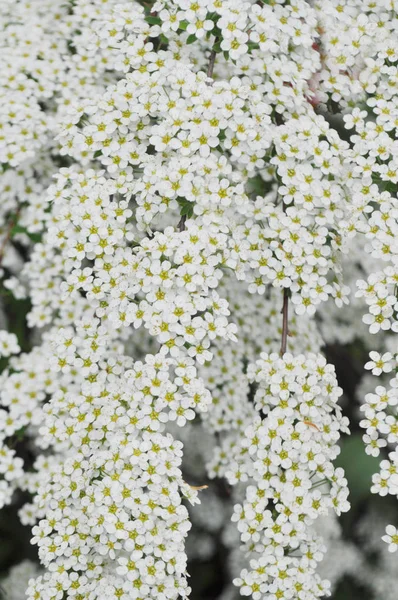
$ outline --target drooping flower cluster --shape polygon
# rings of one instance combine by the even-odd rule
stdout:
[[[341,416],[336,404],[341,391],[337,386],[333,369],[321,355],[310,354],[293,356],[287,353],[280,357],[276,353],[268,354],[263,353],[257,363],[249,365],[248,378],[258,384],[253,404],[263,417],[257,417],[253,425],[246,429],[235,457],[226,474],[230,482],[254,480],[255,485],[248,485],[243,506],[236,505],[233,520],[237,521],[245,549],[251,553],[250,569],[243,571],[238,584],[242,586],[242,593],[257,598],[269,594],[298,596],[302,593],[316,597],[323,595],[327,588],[315,574],[315,567],[323,555],[324,547],[309,528],[318,515],[326,514],[331,506],[339,513],[348,509],[347,498],[348,492],[342,469],[333,469],[333,461],[340,450],[336,445],[341,430],[347,430],[347,419]]]
[[[356,296],[365,300],[368,312],[362,317],[371,335],[389,332],[383,340],[373,342],[375,350],[370,352],[370,360],[365,366],[378,376],[395,370],[397,345],[394,335],[398,330],[397,318],[398,246],[397,164],[398,148],[396,139],[398,95],[397,88],[397,60],[395,39],[398,20],[395,2],[370,3],[365,14],[357,2],[340,20],[340,26],[333,36],[325,37],[325,67],[321,87],[325,95],[321,101],[344,103],[351,109],[344,115],[345,126],[350,132],[352,167],[352,219],[349,226],[364,235],[365,241],[364,249],[369,257],[368,265],[363,265],[357,288]],[[360,424],[367,430],[364,438],[368,453],[378,457],[381,449],[390,444],[393,448],[381,462],[381,471],[373,477],[372,491],[384,495],[391,493],[396,496],[396,475],[397,463],[395,455],[396,441],[396,394],[397,380],[393,377],[389,386],[379,385],[373,393],[366,394],[362,409],[366,418]],[[351,103],[344,101],[350,88]],[[327,91],[327,78],[334,86]],[[325,26],[330,17],[325,11]],[[330,12],[338,10],[334,5]],[[347,65],[344,69],[337,65]]]
[[[398,497],[398,454],[397,450],[398,442],[398,378],[396,373],[387,386],[378,385],[373,393],[365,395],[365,401],[361,408],[365,417],[360,424],[367,431],[363,438],[366,445],[366,451],[373,456],[379,456],[382,448],[388,448],[388,458],[381,460],[380,467],[380,472],[373,476],[372,492],[382,495],[391,494]],[[394,358],[391,353],[386,353],[382,356],[378,353],[372,352],[370,357],[373,359],[366,364],[366,368],[371,369],[373,374],[379,376],[397,369],[397,354]]]

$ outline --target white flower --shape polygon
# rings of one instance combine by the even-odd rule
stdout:
[[[389,352],[382,355],[379,352],[372,351],[368,354],[371,360],[365,364],[365,368],[371,370],[373,375],[379,375],[383,372],[391,372],[395,363],[393,359],[393,355]]]
[[[382,540],[388,544],[388,548],[389,552],[393,553],[397,551],[398,547],[398,535],[396,527],[392,525],[387,525],[386,528],[386,535],[382,536]]]

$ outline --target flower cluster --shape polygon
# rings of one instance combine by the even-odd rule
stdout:
[[[397,21],[396,2],[368,3],[364,12],[362,4],[354,2],[352,6],[342,11],[337,30],[326,37],[322,49],[325,53],[324,67],[320,76],[321,101],[327,104],[339,103],[346,106],[345,127],[350,133],[350,150],[352,189],[352,214],[348,228],[364,235],[364,250],[368,258],[368,264],[363,264],[358,278],[356,296],[365,300],[369,311],[362,318],[375,340],[370,346],[377,349],[370,352],[370,361],[364,366],[377,376],[396,370],[396,342],[393,335],[398,331],[397,316],[398,249],[397,242],[397,164],[398,148],[396,143],[398,94],[397,89],[397,55],[394,41]],[[377,456],[390,444],[388,456],[382,456],[380,473],[373,476],[372,492],[397,495],[396,423],[397,381],[395,376],[388,385],[378,385],[374,392],[366,394],[362,408],[365,418],[360,425],[367,430],[364,439],[369,454]],[[325,27],[339,8],[333,1],[323,20]],[[388,332],[383,341],[374,334]]]
[[[363,437],[366,447],[366,451],[373,456],[379,456],[382,448],[389,447],[388,457],[380,461],[380,472],[373,476],[372,492],[383,496],[390,494],[398,497],[398,454],[397,450],[398,440],[398,377],[396,373],[394,378],[390,380],[389,388],[379,384],[374,392],[366,395],[364,404],[360,407],[365,417],[360,424],[367,431]],[[394,358],[390,352],[382,355],[373,351],[369,357],[373,359],[366,364],[366,368],[371,369],[373,374],[378,376],[396,369],[398,354]]]
[[[113,78],[107,74],[107,57],[98,49],[95,63],[86,60],[85,49],[91,29],[96,27],[104,3],[97,0],[59,3],[55,0],[45,0],[39,3],[22,0],[4,0],[0,17],[1,42],[0,63],[0,189],[2,198],[0,216],[0,267],[6,266],[13,276],[5,280],[5,287],[12,290],[18,298],[27,294],[20,276],[21,264],[25,259],[24,252],[8,243],[14,237],[23,246],[29,246],[31,241],[36,241],[48,217],[48,213],[43,198],[52,176],[59,170],[60,148],[56,140],[66,113],[72,103],[104,90],[106,86]],[[115,0],[107,0],[110,5],[115,4]]]
[[[6,34],[1,59],[0,155],[2,200],[0,256],[5,294],[29,298],[27,321],[34,345],[18,356],[22,342],[12,333],[0,332],[0,354],[6,365],[0,377],[0,504],[9,503],[17,486],[33,496],[20,512],[22,522],[30,525],[44,571],[28,584],[28,600],[186,598],[189,594],[185,540],[191,522],[185,499],[196,505],[201,487],[186,483],[182,458],[199,434],[211,440],[211,456],[205,456],[209,478],[224,477],[235,487],[233,516],[247,560],[235,582],[244,596],[310,600],[327,595],[329,586],[315,571],[326,550],[315,524],[317,517],[348,510],[347,485],[342,469],[334,467],[340,433],[348,433],[348,421],[337,404],[341,393],[333,368],[320,353],[325,341],[351,341],[359,335],[371,352],[367,367],[376,375],[392,372],[397,362],[392,342],[368,344],[375,332],[397,332],[397,120],[397,59],[393,45],[396,6],[388,0],[377,3],[322,1],[161,0],[154,3],[84,0],[36,3],[7,0],[0,25]],[[371,454],[396,441],[396,377],[388,390],[381,386],[366,397],[364,427]],[[374,491],[396,493],[396,450],[374,481]],[[23,436],[30,442],[33,463],[25,465],[14,446]],[[368,304],[363,327],[350,319]],[[357,296],[351,308],[344,310],[350,296]],[[334,112],[345,112],[336,126]]]
[[[230,482],[254,480],[255,484],[247,487],[245,499],[242,505],[236,505],[233,520],[237,521],[244,547],[251,557],[249,570],[243,570],[237,584],[242,586],[242,593],[256,599],[268,594],[300,596],[301,591],[311,598],[322,597],[328,588],[315,574],[315,568],[325,552],[321,542],[309,528],[318,515],[326,514],[331,506],[338,514],[347,510],[347,483],[341,469],[334,469],[333,462],[339,452],[336,442],[340,431],[346,431],[348,422],[335,405],[342,391],[337,385],[333,369],[321,355],[310,354],[293,356],[287,353],[282,356],[262,353],[260,360],[249,366],[248,378],[258,385],[254,398],[255,408],[263,414],[244,433],[240,444],[226,474]]]

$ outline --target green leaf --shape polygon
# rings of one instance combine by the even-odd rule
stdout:
[[[179,197],[176,199],[180,206],[180,216],[184,216],[191,217],[193,214],[194,203],[186,200],[185,198]]]
[[[11,230],[11,238],[18,234],[24,234],[28,236],[33,242],[37,243],[41,241],[41,234],[29,232],[26,228],[20,225],[16,224]]]
[[[195,34],[190,34],[192,35],[189,35],[186,42],[187,44],[191,44],[197,40],[195,39],[197,39]]]
[[[83,114],[80,118],[77,124],[77,127],[82,127],[88,124],[89,120],[87,115]]]
[[[216,12],[212,13],[208,13],[206,17],[206,19],[213,21],[215,23],[217,23],[220,19],[220,15]]]
[[[185,216],[190,217],[193,215],[193,208],[194,204],[192,203],[190,203],[181,209],[180,214],[181,216]]]
[[[255,177],[251,178],[247,181],[247,186],[249,193],[253,193],[257,195],[263,196],[266,192],[266,183],[260,175],[256,175]]]
[[[11,230],[11,237],[19,233],[27,234],[27,232],[26,228],[16,224],[16,225],[13,226]]]
[[[158,17],[148,15],[148,16],[145,17],[146,22],[151,25],[160,25],[161,23],[161,19]]]
[[[250,51],[255,49],[259,49],[259,45],[258,43],[250,42],[248,44],[248,50]]]
[[[21,428],[15,432],[15,435],[18,441],[22,440],[24,438],[27,427],[26,426]]]

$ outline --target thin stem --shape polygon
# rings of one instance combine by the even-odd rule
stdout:
[[[178,227],[179,231],[183,231],[185,230],[185,226],[186,220],[187,219],[186,215],[182,215],[180,220],[178,224]]]
[[[280,354],[282,357],[286,352],[287,347],[288,327],[288,314],[289,296],[289,292],[288,288],[284,288],[283,297],[283,304],[281,312],[283,316],[282,331],[281,345]]]
[[[322,485],[323,485],[330,481],[329,480],[328,478],[324,478],[324,479],[317,482],[309,489],[312,490]]]
[[[215,38],[213,47],[211,51],[209,62],[207,70],[207,77],[209,78],[213,78],[213,74],[215,63],[216,58],[216,54],[217,54],[214,48],[218,41],[218,38]],[[213,83],[208,83],[209,86]]]
[[[17,224],[19,215],[20,209],[18,209],[14,216],[10,221],[4,238],[0,247],[0,267],[1,267],[4,257],[5,252],[7,245],[11,238],[12,232],[12,230],[16,224]]]
[[[215,64],[216,54],[215,50],[214,49],[211,51],[209,63],[207,71],[207,76],[210,78],[212,78]]]
[[[282,332],[281,343],[280,356],[282,356],[286,353],[287,347],[287,338],[289,333],[288,330],[288,317],[289,295],[289,289],[284,287],[283,296],[283,305],[281,310],[283,322],[282,323]],[[286,211],[286,205],[282,200],[282,207],[284,214]]]

